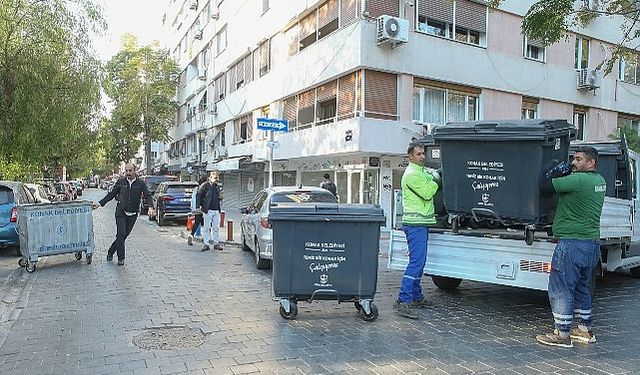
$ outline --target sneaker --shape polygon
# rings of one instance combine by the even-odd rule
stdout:
[[[187,239],[187,241],[188,245],[192,246],[193,244],[193,235],[189,235]]]
[[[537,342],[546,345],[564,347],[573,347],[572,341],[570,336],[563,339],[555,329],[554,332],[543,335],[537,335],[536,338]]]
[[[418,319],[418,316],[414,308],[408,303],[404,303],[397,301],[394,303],[394,307],[397,311],[399,315],[412,319]]]
[[[576,327],[572,329],[571,328],[570,335],[571,339],[577,340],[586,343],[595,343],[596,341],[595,335],[593,334],[592,330],[587,331],[587,332],[581,330],[577,327]]]
[[[124,264],[124,259],[119,259],[117,263],[118,266],[123,266]]]
[[[223,248],[220,244],[216,244],[212,247],[216,250],[218,250],[222,251],[223,249]]]
[[[209,251],[210,249],[209,245],[204,245],[201,249],[202,252]]]
[[[423,308],[432,307],[433,305],[434,304],[430,301],[426,301],[428,300],[423,296],[421,299],[413,301],[410,304],[411,307],[418,308]]]
[[[106,260],[108,261],[112,261],[113,259],[113,254],[108,254]]]

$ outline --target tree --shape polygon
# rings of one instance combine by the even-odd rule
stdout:
[[[569,28],[578,26],[585,27],[593,20],[600,17],[607,17],[611,19],[620,21],[621,27],[621,38],[611,50],[611,54],[601,65],[606,73],[610,72],[617,61],[621,58],[634,58],[640,47],[640,0],[539,0],[530,7],[523,20],[522,25],[523,33],[529,38],[540,41],[546,45],[557,43],[561,38],[570,36],[567,32]],[[495,7],[499,6],[504,0],[489,0],[490,6]]]
[[[85,151],[92,145],[93,133],[92,122],[100,108],[100,66],[92,51],[89,36],[102,30],[104,26],[99,9],[92,0],[0,0],[0,135],[0,164],[11,165],[20,170],[38,171],[46,165],[53,167],[57,164],[75,164],[86,156]]]
[[[636,152],[640,152],[640,136],[637,130],[632,128],[631,126],[625,126],[617,129],[617,131],[609,136],[609,139],[614,140],[621,139],[622,135],[625,138],[628,148]]]
[[[104,82],[104,90],[114,103],[114,109],[107,126],[114,135],[118,135],[116,142],[112,143],[112,151],[122,161],[129,161],[142,141],[145,146],[145,152],[147,163],[147,173],[151,174],[153,166],[151,162],[151,142],[169,142],[168,130],[173,125],[177,106],[174,100],[179,74],[178,66],[170,57],[168,51],[160,49],[157,42],[140,47],[135,36],[128,34],[123,38],[123,47],[106,65],[106,76]]]

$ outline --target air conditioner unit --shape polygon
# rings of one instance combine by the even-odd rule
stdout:
[[[207,76],[207,69],[205,68],[199,68],[198,77],[201,80],[206,80]]]
[[[209,113],[213,115],[217,115],[218,114],[217,109],[217,103],[213,103],[209,105],[208,104],[209,112]]]
[[[201,28],[197,28],[194,35],[194,38],[198,40],[202,40],[203,34],[203,32]]]
[[[198,0],[191,0],[190,2],[189,9],[192,10],[197,10],[198,6]]]
[[[581,90],[583,89],[590,90],[594,90],[600,88],[603,78],[603,74],[601,70],[597,69],[580,69],[577,73],[577,89]]]
[[[211,12],[211,18],[215,20],[218,20],[220,16],[220,13],[219,8],[213,8]]]
[[[408,43],[409,33],[409,21],[405,19],[394,17],[387,15],[383,15],[377,18],[377,44],[379,45],[383,43],[390,43],[396,45]]]

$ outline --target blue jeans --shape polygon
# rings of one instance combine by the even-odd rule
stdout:
[[[403,226],[402,229],[406,235],[409,252],[409,263],[406,268],[402,280],[398,300],[403,303],[408,303],[421,300],[423,296],[420,283],[426,261],[428,234],[428,226]]]
[[[590,292],[590,284],[594,269],[598,263],[600,252],[600,245],[598,240],[575,240],[563,239],[558,242],[553,255],[551,272],[549,277],[548,294],[556,329],[561,332],[569,332],[572,326],[574,314],[580,318],[580,323],[591,329],[592,321],[592,300]]]

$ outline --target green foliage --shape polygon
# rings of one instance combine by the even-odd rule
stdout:
[[[603,17],[609,18],[609,22],[615,18],[621,21],[621,37],[617,44],[612,49],[609,56],[600,65],[608,75],[620,58],[638,52],[640,37],[640,3],[636,0],[599,0],[595,1],[581,0],[539,0],[530,7],[523,20],[522,25],[523,33],[529,38],[541,41],[547,46],[569,37],[567,30],[573,27],[585,27],[596,18]],[[497,7],[505,0],[490,0],[488,4],[492,7]]]
[[[640,136],[637,130],[629,126],[623,126],[625,127],[618,128],[616,132],[608,136],[610,140],[616,140],[620,139],[622,135],[624,135],[628,148],[636,152],[640,152]]]
[[[144,46],[139,46],[135,36],[128,34],[123,38],[123,47],[106,65],[106,71],[103,85],[106,93],[113,101],[114,107],[111,117],[104,125],[103,137],[112,137],[107,146],[108,153],[112,162],[130,161],[142,143],[146,145],[146,155],[150,155],[150,142],[165,142],[169,140],[168,131],[173,124],[177,105],[173,98],[176,92],[179,73],[177,64],[170,58],[168,51],[160,49],[157,43]],[[149,163],[147,172],[154,166]]]
[[[90,34],[99,32],[103,26],[99,8],[90,0],[0,0],[0,100],[0,159],[9,170],[20,167],[26,171],[38,166],[54,166],[58,163],[75,166],[84,158],[94,139],[91,122],[96,116],[100,106],[100,83],[98,77],[100,66],[91,49]],[[20,173],[4,172],[17,177]]]

